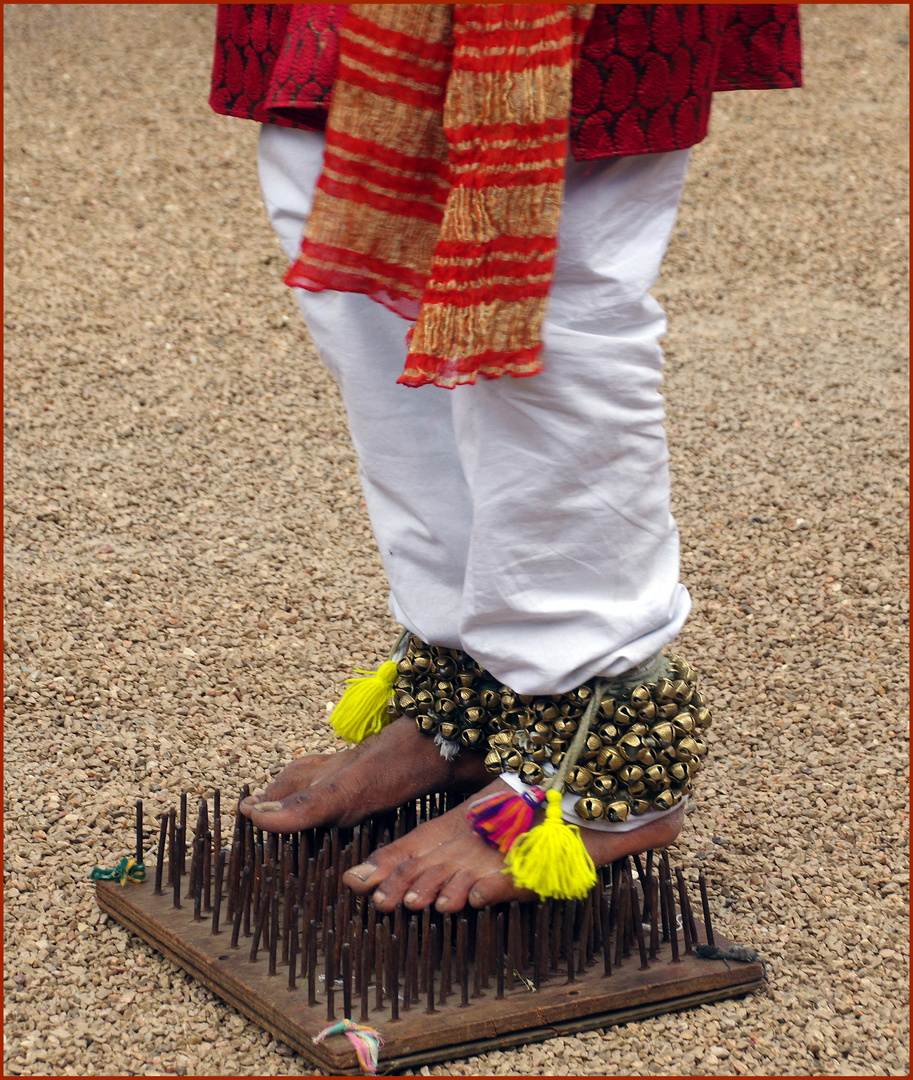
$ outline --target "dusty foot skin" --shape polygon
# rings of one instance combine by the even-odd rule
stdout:
[[[419,910],[433,903],[439,911],[456,911],[468,904],[477,908],[514,899],[534,899],[534,894],[516,888],[510,875],[504,873],[504,860],[500,852],[486,843],[468,824],[463,806],[421,825],[402,838],[373,852],[365,863],[347,872],[343,880],[358,894],[372,894],[379,911],[390,912],[402,900],[408,909]],[[597,866],[606,865],[624,856],[667,845],[677,837],[683,825],[684,806],[660,820],[626,832],[610,832],[580,829],[585,845]],[[509,789],[500,779],[479,792],[479,796]]]
[[[434,740],[420,733],[410,718],[399,718],[361,744],[335,753],[313,755],[295,760],[285,767],[263,792],[243,801],[239,809],[261,829],[273,832],[292,832],[321,825],[353,826],[370,814],[394,808],[413,798],[444,790],[477,790],[489,777],[479,753],[463,749],[452,762],[443,758]]]

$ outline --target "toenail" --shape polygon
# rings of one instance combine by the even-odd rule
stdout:
[[[440,912],[447,912],[451,906],[447,897],[439,897],[435,903],[435,909]]]
[[[472,889],[469,895],[470,900],[483,904],[487,901],[485,898],[477,889]]]
[[[348,872],[363,882],[367,881],[369,877],[373,874],[376,868],[368,863],[364,863],[351,868]]]
[[[411,891],[404,895],[404,903],[408,904],[414,904],[418,900],[419,896],[418,892],[414,891]]]
[[[252,808],[257,810],[259,812],[271,812],[283,809],[283,803],[279,801],[263,801],[255,804]]]
[[[386,894],[379,890],[375,890],[373,894],[372,899],[376,905],[382,903],[386,900]]]

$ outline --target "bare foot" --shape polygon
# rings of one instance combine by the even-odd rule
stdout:
[[[458,911],[467,904],[476,908],[505,901],[534,899],[534,895],[515,886],[510,875],[504,872],[504,858],[497,849],[488,845],[471,827],[466,818],[466,807],[457,807],[444,815],[422,824],[402,838],[373,852],[365,863],[351,869],[344,876],[344,882],[358,894],[373,893],[374,904],[383,912],[392,911],[401,900],[410,910],[419,910],[433,903],[439,911]],[[629,831],[611,832],[580,828],[584,842],[596,866],[606,865],[624,856],[667,845],[677,837],[682,827],[685,810],[682,806],[660,819]],[[497,780],[479,792],[479,796],[509,789],[503,781]]]
[[[245,799],[239,808],[257,827],[270,832],[291,832],[323,825],[353,826],[371,814],[391,809],[409,800],[429,793],[447,790],[477,790],[489,777],[480,753],[463,748],[451,762],[443,758],[434,740],[418,731],[413,720],[403,716],[356,746],[335,753],[313,755],[295,760],[285,767],[261,794]]]

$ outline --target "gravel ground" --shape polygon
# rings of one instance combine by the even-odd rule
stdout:
[[[315,359],[281,275],[281,257],[258,201],[254,124],[214,116],[206,106],[213,14],[209,6],[6,5],[6,38],[6,1019],[7,1075],[308,1075],[308,1066],[97,911],[87,872],[130,851],[134,799],[156,815],[181,793],[258,784],[292,755],[333,745],[323,719],[350,667],[382,659],[393,632],[336,388]],[[761,950],[772,976],[765,994],[423,1070],[430,1075],[907,1075],[906,617],[907,5],[812,5],[805,8],[806,89],[718,96],[710,138],[693,153],[690,184],[658,293],[670,312],[667,394],[685,577],[696,606],[680,647],[696,663],[715,709],[715,751],[675,859],[709,873],[715,917],[727,936]]]

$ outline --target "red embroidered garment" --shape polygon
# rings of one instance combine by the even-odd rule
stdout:
[[[574,74],[571,143],[577,160],[684,149],[706,136],[712,93],[725,90],[790,88],[802,85],[798,4],[598,4]],[[210,105],[219,113],[292,127],[323,129],[338,61],[337,31],[347,5],[220,4],[218,10]]]

